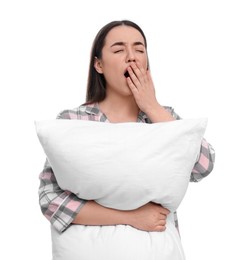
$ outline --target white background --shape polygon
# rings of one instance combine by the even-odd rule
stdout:
[[[161,1],[109,0],[103,1],[27,0],[19,1],[8,0],[0,2],[0,42],[1,132],[0,136],[1,162],[1,241],[1,259],[51,259],[50,225],[40,212],[37,192],[39,184],[38,175],[42,169],[45,158],[35,132],[34,120],[55,118],[60,110],[77,106],[84,102],[90,50],[94,36],[103,25],[113,20],[131,19],[141,26],[147,37],[151,69],[159,102],[165,105],[171,105],[183,118],[204,116],[210,119],[205,137],[216,149],[216,165],[211,175],[199,183],[191,183],[178,212],[181,235],[187,260],[228,259],[250,259],[249,245],[250,219],[249,200],[250,196],[249,159],[249,95],[246,90],[250,87],[250,15],[249,1],[236,0],[184,1]]]

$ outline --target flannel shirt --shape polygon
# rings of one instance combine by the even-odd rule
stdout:
[[[52,169],[47,159],[46,159],[44,167],[39,176],[40,181],[39,192],[39,201],[42,213],[50,222],[53,227],[60,232],[65,231],[71,224],[74,219],[86,202],[86,200],[81,199],[71,192],[63,190],[59,187]],[[215,155],[213,148],[204,138],[201,145],[200,155],[192,171],[190,181],[193,182],[197,182],[204,178],[212,171],[214,163]],[[73,109],[68,110],[64,110],[58,114],[57,119],[73,119],[105,122],[109,122],[109,121],[105,114],[100,111],[97,103],[88,105],[81,105]],[[140,111],[137,120],[138,123],[152,123],[144,112]],[[172,107],[163,107],[168,110],[175,119],[181,119],[178,114],[177,115]],[[175,225],[178,230],[178,223],[177,214],[175,211]]]

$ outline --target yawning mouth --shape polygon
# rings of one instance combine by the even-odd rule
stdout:
[[[129,74],[127,70],[124,74],[124,75],[126,78],[129,77]]]

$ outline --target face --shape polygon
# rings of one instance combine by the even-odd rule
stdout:
[[[103,74],[106,80],[106,84],[107,94],[113,91],[119,94],[124,95],[130,95],[132,94],[127,84],[124,74],[131,63],[134,62],[139,66],[147,70],[147,52],[146,52],[144,39],[140,32],[133,27],[121,25],[113,28],[107,35],[105,40],[105,44],[102,50],[102,57],[100,60],[96,58],[95,65],[97,72]]]

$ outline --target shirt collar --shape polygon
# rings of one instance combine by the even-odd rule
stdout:
[[[85,106],[85,111],[87,114],[96,115],[96,116],[100,114],[101,112],[97,103],[91,103],[93,104],[89,104]]]
[[[89,104],[85,106],[85,109],[84,109],[86,113],[91,115],[98,116],[102,116],[103,114],[100,110],[100,109],[97,102],[95,103]],[[143,111],[139,111],[138,118],[138,122],[146,122],[146,123],[150,122],[149,118],[147,116]]]

